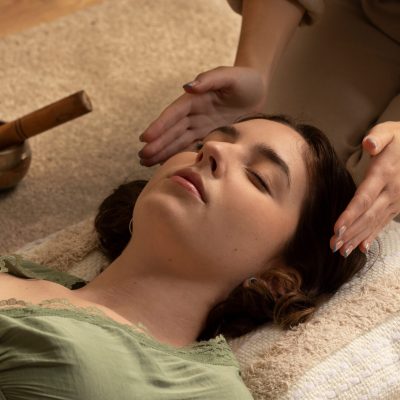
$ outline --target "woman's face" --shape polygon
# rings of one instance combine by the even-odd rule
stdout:
[[[256,119],[235,124],[229,128],[214,131],[205,137],[203,147],[197,152],[187,151],[176,154],[160,166],[137,200],[133,216],[133,240],[138,240],[141,246],[161,254],[163,260],[168,260],[172,273],[191,278],[224,282],[231,289],[252,275],[257,275],[279,260],[279,252],[295,231],[299,218],[300,210],[307,188],[307,172],[303,156],[306,143],[298,133],[284,124],[262,119]],[[184,168],[196,174],[202,182],[206,203],[185,187],[185,181],[175,176]],[[267,187],[253,174],[259,175]]]

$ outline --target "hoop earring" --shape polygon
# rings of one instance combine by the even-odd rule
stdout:
[[[257,278],[253,277],[251,277],[247,279],[243,282],[243,286],[246,288],[248,288],[253,285],[257,283],[258,282]]]
[[[132,237],[133,222],[133,217],[130,221],[129,226],[129,231]]]

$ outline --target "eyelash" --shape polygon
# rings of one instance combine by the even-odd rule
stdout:
[[[246,168],[246,172],[256,178],[257,180],[268,193],[271,194],[270,188],[269,187],[261,177],[255,172],[251,170],[247,169]],[[200,141],[199,140],[196,144],[196,148],[195,150],[196,152],[200,151],[204,144],[204,142]]]
[[[255,177],[257,180],[268,193],[271,194],[271,192],[269,187],[266,183],[261,177],[262,176],[258,175],[259,174],[251,170],[247,169],[246,168],[247,173],[248,173]]]
[[[204,142],[202,141],[197,141],[195,145],[195,150],[193,151],[197,152],[201,150],[204,144]]]

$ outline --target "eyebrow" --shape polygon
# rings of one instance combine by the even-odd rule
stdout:
[[[285,175],[287,179],[287,184],[290,189],[291,177],[289,168],[287,164],[274,149],[262,143],[256,143],[253,148],[257,155],[276,165]],[[232,139],[235,143],[242,134],[235,127],[231,125],[219,127],[218,128],[208,133],[210,134],[214,132],[221,132]]]

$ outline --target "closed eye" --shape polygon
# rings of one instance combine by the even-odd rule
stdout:
[[[196,142],[194,146],[194,150],[195,152],[199,152],[202,148],[204,144],[204,142],[200,140]]]
[[[272,195],[271,191],[267,183],[262,179],[260,175],[253,171],[248,169],[246,169],[246,172],[250,175],[252,176],[252,181],[253,179],[256,183],[256,186],[260,187],[260,185],[263,189],[263,191],[267,191],[270,195]]]
[[[255,172],[251,170],[246,168],[247,175],[251,175],[253,183],[255,181],[257,187],[261,187],[264,192],[268,192],[271,196],[272,194],[269,185],[265,182],[263,178]],[[195,148],[195,152],[197,152],[201,150],[204,144],[204,139],[203,141],[199,140],[200,141],[196,142]]]

